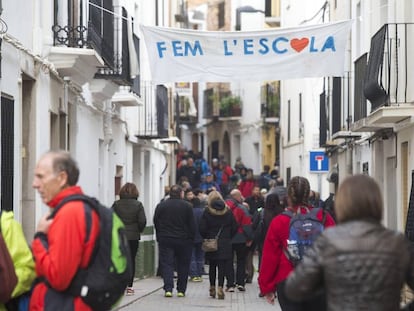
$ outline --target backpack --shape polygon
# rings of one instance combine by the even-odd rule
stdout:
[[[102,205],[94,198],[83,195],[71,195],[62,200],[54,210],[51,217],[55,216],[62,206],[71,201],[83,201],[86,215],[87,234],[86,243],[89,238],[91,227],[92,213],[92,209],[96,211],[99,217],[100,232],[97,237],[92,255],[87,268],[78,270],[67,291],[71,295],[81,297],[85,303],[95,310],[110,310],[123,295],[126,288],[132,277],[132,264],[128,241],[126,237],[124,225],[120,219],[113,210]]]
[[[254,239],[255,243],[262,243],[265,237],[264,234],[265,234],[264,221],[264,210],[263,208],[259,211],[257,212],[257,216],[255,216],[259,218],[257,225],[254,231]]]
[[[1,233],[1,210],[0,212],[0,285],[1,283],[0,290],[0,303],[5,303],[10,300],[14,289],[17,284],[18,280],[17,276],[15,272],[14,264],[2,234]]]
[[[266,174],[261,174],[258,179],[258,185],[260,188],[261,189],[265,189],[269,190],[269,185],[270,179],[271,181],[270,175]]]
[[[309,209],[308,207],[303,206],[298,208],[298,212],[294,213],[290,210],[283,211],[283,214],[291,218],[289,225],[289,236],[287,242],[287,250],[284,251],[287,257],[292,263],[295,266],[301,261],[308,248],[310,248],[313,243],[322,232],[324,230],[325,214],[322,221],[317,218],[317,214],[322,209],[316,208]],[[301,213],[300,209],[306,209],[306,214]]]

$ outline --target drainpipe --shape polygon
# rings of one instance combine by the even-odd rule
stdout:
[[[109,150],[109,145],[112,143],[113,139],[112,119],[112,104],[110,100],[106,100],[104,104],[105,105],[105,109],[103,121],[103,126],[104,140],[105,144],[107,144]]]
[[[65,123],[65,128],[67,128],[69,111],[68,112],[69,92],[69,84],[71,81],[70,77],[65,76],[63,79],[63,102],[61,107],[59,107],[61,112],[63,112],[66,116],[65,120],[66,124]],[[66,150],[68,147],[69,142],[68,141],[68,135],[65,135],[65,140],[64,145]],[[61,122],[61,120],[59,117],[59,122]]]
[[[352,143],[348,143],[347,145],[346,154],[346,174],[348,175],[352,175],[353,165],[353,148],[351,144]]]

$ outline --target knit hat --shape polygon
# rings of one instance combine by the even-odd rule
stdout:
[[[223,200],[219,199],[215,199],[217,200],[214,200],[211,204],[214,209],[219,210],[223,210],[225,208],[225,204]]]

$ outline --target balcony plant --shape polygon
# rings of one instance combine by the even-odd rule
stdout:
[[[278,98],[277,94],[272,94],[269,98],[267,105],[267,117],[279,117],[279,96]]]
[[[228,95],[220,99],[220,115],[223,116],[240,116],[241,114],[241,100],[240,96],[239,96]]]

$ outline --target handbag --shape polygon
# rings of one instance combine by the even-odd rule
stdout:
[[[218,240],[220,235],[223,228],[223,226],[221,226],[221,227],[217,234],[214,238],[207,239],[203,239],[202,246],[202,250],[205,252],[214,252],[218,250]]]

